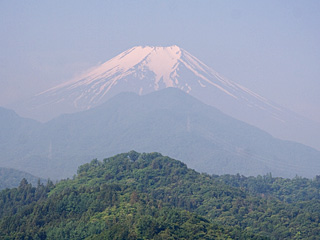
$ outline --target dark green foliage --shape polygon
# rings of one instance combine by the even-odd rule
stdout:
[[[184,163],[165,157],[158,153],[142,154],[133,151],[105,159],[101,162],[94,160],[79,167],[77,176],[72,180],[64,180],[54,185],[50,182],[46,185],[40,184],[34,188],[23,179],[18,188],[5,190],[0,193],[0,239],[171,239],[316,239],[320,234],[320,221],[319,178],[312,180],[297,177],[293,179],[274,178],[270,175],[254,177],[245,177],[238,175],[211,176],[188,169]]]
[[[215,179],[228,185],[235,187],[244,189],[248,192],[255,195],[260,195],[264,197],[274,197],[287,203],[314,200],[320,200],[320,176],[316,176],[313,180],[305,178],[299,177],[298,176],[292,179],[289,179],[277,177],[273,178],[271,174],[268,174],[264,176],[252,177],[248,177],[237,175],[230,175],[214,176]]]

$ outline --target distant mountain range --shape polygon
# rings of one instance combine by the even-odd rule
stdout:
[[[28,173],[22,171],[14,170],[16,169],[4,168],[0,167],[0,190],[6,189],[7,188],[11,188],[18,187],[21,182],[23,178],[27,180],[27,182],[31,183],[33,186],[37,186],[38,181],[40,181],[40,183],[42,183],[46,180],[38,178]]]
[[[178,88],[204,102],[215,107],[229,115],[265,130],[278,138],[297,141],[316,148],[320,151],[320,125],[295,114],[262,96],[235,82],[228,80],[179,46],[161,47],[138,46],[130,49],[91,70],[79,77],[43,92],[14,108],[20,114],[43,121],[47,121],[64,113],[71,113],[88,109],[101,105],[107,100],[121,92],[134,92],[140,95],[170,87]]]
[[[253,126],[228,116],[217,109],[203,103],[186,93],[175,88],[167,88],[163,90],[140,96],[134,93],[121,93],[102,104],[89,110],[71,114],[66,114],[45,123],[41,123],[20,117],[12,111],[1,109],[0,122],[0,161],[1,166],[24,170],[38,176],[54,179],[72,176],[79,165],[94,158],[103,158],[121,152],[125,152],[133,149],[142,152],[151,152],[156,151],[184,161],[190,167],[202,172],[221,174],[225,173],[251,175],[265,174],[271,172],[274,176],[291,177],[298,175],[312,178],[320,174],[320,152],[310,147],[293,142],[279,140],[267,133]]]

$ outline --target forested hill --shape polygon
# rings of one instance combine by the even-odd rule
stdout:
[[[320,183],[318,178],[312,180],[301,178],[288,179],[274,178],[270,175],[249,178],[238,175],[210,176],[187,168],[185,164],[157,153],[142,154],[132,151],[99,161],[94,160],[87,164],[80,166],[74,179],[63,180],[56,184],[49,181],[46,185],[39,184],[34,188],[23,179],[18,188],[3,190],[0,194],[0,239],[229,239],[317,239],[320,234],[320,199],[319,195]]]

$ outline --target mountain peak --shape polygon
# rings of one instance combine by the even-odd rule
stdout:
[[[178,51],[182,49],[180,47],[176,45],[166,46],[159,46],[143,45],[145,46],[139,45],[141,46],[136,46],[130,49],[140,48],[141,49],[145,48],[149,48],[153,50],[161,51],[165,51],[169,50]]]
[[[185,50],[176,45],[166,47],[158,46],[136,46],[129,49],[78,77],[72,80],[38,94],[34,99],[32,105],[38,105],[41,101],[42,107],[49,108],[58,108],[60,113],[71,112],[88,109],[101,104],[115,95],[121,92],[134,92],[141,95],[169,87],[174,87],[182,90],[192,95],[205,103],[218,107],[221,105],[234,105],[225,112],[232,115],[244,107],[239,108],[239,105],[245,105],[250,108],[258,108],[271,112],[272,116],[281,120],[278,109],[266,99],[242,86],[223,77],[198,59]],[[40,106],[31,106],[37,108]]]
[[[93,92],[99,95],[105,95],[110,90],[113,85],[115,85],[120,78],[126,77],[132,73],[133,73],[134,69],[143,71],[144,73],[147,68],[157,76],[154,89],[157,90],[159,89],[158,83],[161,78],[165,81],[166,87],[173,87],[173,83],[170,76],[170,73],[175,70],[178,61],[181,57],[181,48],[175,45],[167,47],[153,46],[136,46],[120,54],[108,61],[72,80],[45,91],[37,95],[49,94],[63,88],[67,87],[70,89],[85,85],[92,85],[100,87]],[[114,78],[110,81],[106,80],[110,77],[112,78],[115,74],[117,78]],[[142,76],[141,74],[137,74],[141,80]],[[82,107],[75,103],[75,105],[80,108]],[[138,94],[142,94],[141,90]]]
[[[300,127],[305,120],[243,86],[224,77],[188,52],[176,45],[163,47],[159,46],[135,46],[125,51],[74,79],[36,95],[34,98],[19,105],[20,113],[25,116],[35,118],[41,121],[47,121],[63,113],[70,113],[88,109],[102,104],[112,97],[122,92],[132,92],[143,95],[169,87],[177,88],[191,95],[201,101],[216,108],[229,115],[263,129],[280,138],[301,141],[313,147],[318,138],[318,130],[314,131],[314,124],[307,123],[305,129]],[[299,134],[296,133],[299,128]]]

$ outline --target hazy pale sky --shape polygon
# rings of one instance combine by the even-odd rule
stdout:
[[[0,105],[9,107],[12,103],[68,80],[89,68],[107,60],[135,45],[167,46],[175,44],[186,50],[226,77],[294,111],[320,122],[320,29],[320,1],[277,0],[257,1],[200,0],[194,1],[182,0],[110,1],[100,0],[82,1],[78,0],[60,1],[25,1],[11,0],[0,2]]]

